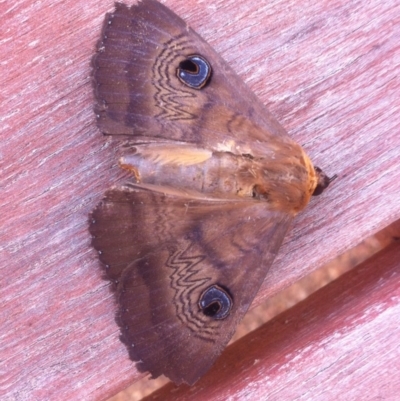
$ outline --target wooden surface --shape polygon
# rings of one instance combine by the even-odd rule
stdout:
[[[0,233],[0,327],[1,351],[0,399],[5,400],[84,399],[105,399],[140,377],[118,338],[112,295],[102,279],[95,252],[90,247],[87,216],[109,186],[125,177],[116,167],[116,148],[100,135],[95,125],[90,77],[90,64],[105,12],[112,10],[112,1],[17,1],[1,2],[0,61],[0,172],[2,229]],[[318,198],[297,218],[254,304],[284,288],[400,217],[400,110],[399,45],[400,3],[396,1],[285,1],[216,0],[211,3],[173,0],[165,2],[214,46],[256,93],[287,129],[292,137],[303,145],[315,163],[329,173],[340,176],[328,191]],[[311,369],[306,384],[319,379]],[[348,379],[349,372],[344,376],[337,373],[335,382]],[[320,353],[327,348],[321,343]]]
[[[400,385],[400,349],[398,340],[400,336],[400,241],[315,293],[305,300],[230,346],[216,363],[211,371],[192,387],[182,385],[177,389],[172,383],[143,400],[181,401],[250,400],[266,400],[270,401],[293,400],[331,401],[342,400],[398,400]]]

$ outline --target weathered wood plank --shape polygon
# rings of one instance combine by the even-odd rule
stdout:
[[[87,229],[87,216],[108,186],[125,177],[116,167],[116,146],[105,141],[95,127],[90,79],[90,60],[99,35],[104,13],[112,9],[112,4],[89,0],[84,3],[70,0],[33,2],[19,0],[1,3],[0,122],[0,167],[2,229],[0,233],[0,318],[1,358],[4,368],[0,388],[1,399],[104,399],[139,377],[118,338],[118,329],[113,320],[114,304],[106,282],[102,281]],[[400,191],[400,151],[399,42],[400,4],[394,0],[365,2],[347,1],[300,2],[279,0],[257,3],[246,0],[217,0],[211,3],[172,0],[165,2],[187,21],[213,45],[269,107],[296,140],[302,143],[314,161],[330,174],[337,173],[339,178],[326,194],[313,200],[309,208],[297,219],[257,299],[257,303],[287,286],[381,228],[400,217],[398,198]]]

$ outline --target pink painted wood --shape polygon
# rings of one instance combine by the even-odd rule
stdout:
[[[95,252],[91,249],[86,217],[110,185],[127,178],[117,167],[115,146],[104,139],[97,130],[92,109],[93,100],[90,78],[90,64],[105,12],[112,9],[112,2],[59,0],[38,2],[17,0],[1,3],[0,122],[1,137],[0,146],[1,219],[0,244],[0,327],[2,371],[0,385],[0,399],[105,399],[140,377],[118,338],[118,329],[114,321],[114,303],[106,282],[102,280]],[[400,113],[399,42],[400,4],[395,0],[362,2],[339,0],[306,1],[284,0],[256,2],[248,0],[216,0],[211,3],[171,0],[165,3],[186,20],[230,63],[288,130],[291,136],[303,145],[314,161],[330,174],[337,173],[339,177],[326,194],[312,200],[311,205],[297,219],[256,300],[256,304],[289,285],[400,217],[399,197],[400,189]]]

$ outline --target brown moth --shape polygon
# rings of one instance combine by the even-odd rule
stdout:
[[[93,62],[94,89],[96,100],[95,110],[98,126],[103,133],[128,142],[119,165],[132,173],[132,182],[108,190],[89,218],[93,247],[97,250],[108,279],[113,282],[118,305],[117,321],[121,328],[122,339],[140,371],[148,371],[155,377],[164,374],[177,384],[193,384],[208,370],[227,344],[262,283],[294,216],[306,206],[312,195],[319,194],[331,180],[313,165],[301,147],[288,136],[284,129],[217,53],[178,16],[155,0],[144,0],[132,6],[116,3],[115,11],[106,15],[102,33]]]

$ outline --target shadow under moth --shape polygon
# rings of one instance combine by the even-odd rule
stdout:
[[[164,374],[177,384],[184,383],[193,384],[209,369],[235,332],[236,327],[251,304],[275,257],[293,217],[307,205],[311,196],[321,193],[331,180],[313,164],[300,146],[290,138],[283,128],[220,56],[178,16],[155,0],[144,0],[132,6],[116,3],[114,12],[107,14],[93,63],[96,123],[102,132],[124,142],[124,153],[118,164],[132,174],[132,182],[110,188],[89,217],[92,241],[108,279],[113,282],[118,306],[117,321],[121,329],[121,338],[140,371],[148,371],[155,377]]]

